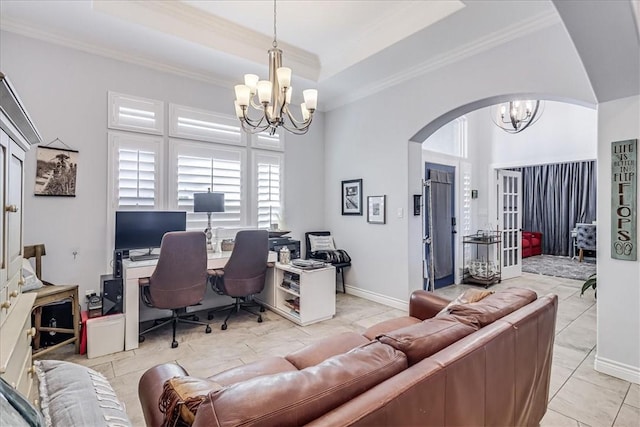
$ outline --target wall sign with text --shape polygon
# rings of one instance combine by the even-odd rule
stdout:
[[[611,256],[615,259],[635,261],[637,257],[637,139],[632,140],[612,142],[611,175],[612,194],[611,229],[612,236],[611,243]]]

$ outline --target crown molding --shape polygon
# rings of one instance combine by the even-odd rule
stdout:
[[[329,111],[372,95],[386,89],[452,64],[474,56],[493,48],[549,27],[561,22],[560,18],[555,11],[546,11],[533,16],[528,19],[511,25],[440,55],[394,74],[358,89],[324,102],[324,111]]]
[[[204,46],[210,48],[260,64],[266,63],[267,52],[272,46],[273,38],[247,28],[184,3],[164,1],[160,2],[147,1],[143,2],[103,2],[93,2],[93,9],[105,14]],[[300,76],[313,81],[318,81],[320,70],[320,62],[317,55],[283,42],[278,42],[278,47],[284,51],[288,63]]]
[[[95,44],[82,42],[62,35],[4,18],[0,18],[0,29],[9,32],[81,51],[88,53],[153,69],[161,72],[165,72],[219,86],[226,87],[230,87],[235,83],[230,80],[212,77],[211,73],[199,72],[185,69],[184,66],[177,64],[170,64],[165,62],[143,57],[139,55],[131,55],[115,49],[109,49]]]

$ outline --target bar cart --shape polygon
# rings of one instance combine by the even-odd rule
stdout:
[[[468,235],[463,237],[463,264],[464,268],[463,273],[463,283],[482,285],[486,288],[493,284],[501,282],[502,233],[500,231],[486,230],[479,230],[476,234]],[[466,247],[470,248],[469,252]]]

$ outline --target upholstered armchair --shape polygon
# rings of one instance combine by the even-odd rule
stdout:
[[[579,261],[582,262],[584,258],[584,250],[595,251],[596,249],[596,224],[588,224],[578,223],[576,225],[577,233],[576,242],[576,246],[579,250]]]

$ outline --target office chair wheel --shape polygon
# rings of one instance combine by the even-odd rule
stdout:
[[[226,323],[221,325],[221,330],[225,330],[227,329],[227,325]]]
[[[258,316],[257,322],[260,323],[264,322],[263,321],[262,316]]]
[[[210,326],[208,324],[205,330],[205,333],[208,334],[212,332],[212,330]]]
[[[178,342],[174,340],[173,342],[172,340],[171,348],[177,348],[178,346]]]
[[[214,317],[214,315],[212,314],[208,314],[207,317],[208,320],[212,320]]]
[[[145,341],[145,337],[141,335],[139,335],[139,337],[138,342],[141,343]]]
[[[259,312],[260,310],[260,312],[264,312],[266,311],[264,307],[265,306],[260,306]]]

